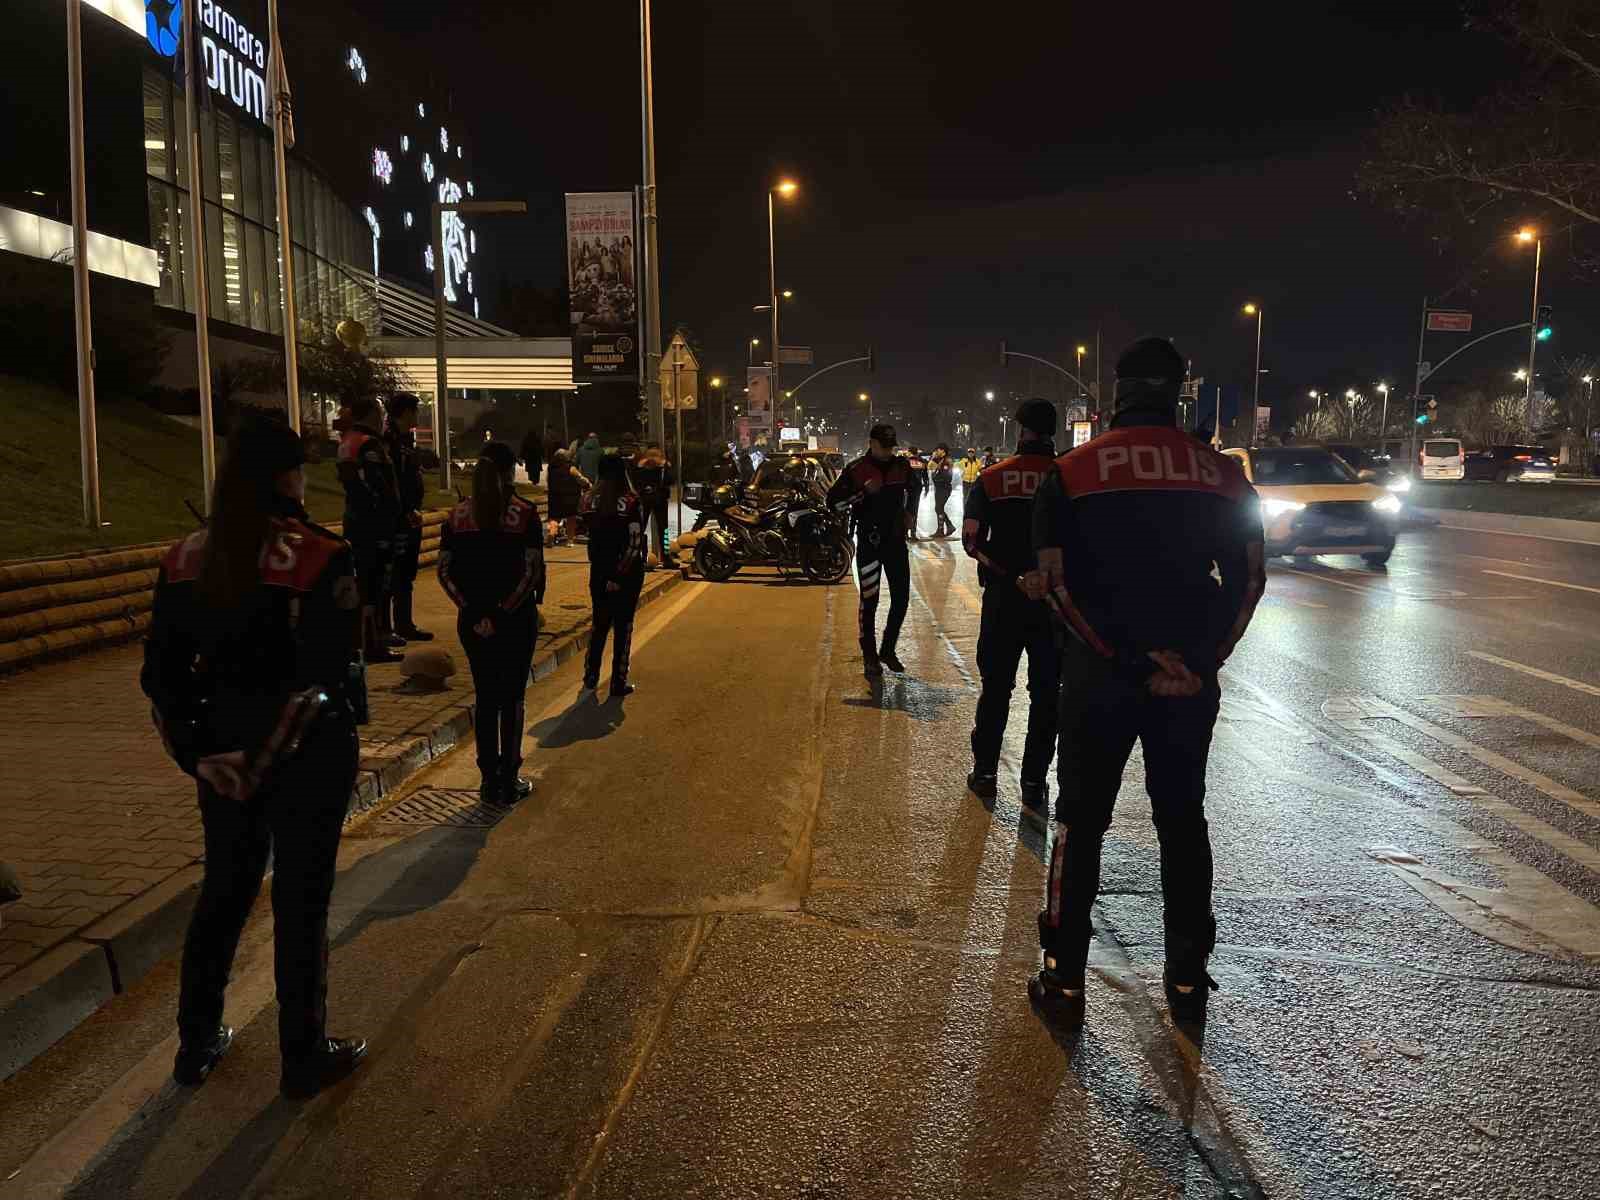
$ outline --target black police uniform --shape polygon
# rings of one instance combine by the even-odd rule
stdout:
[[[948,516],[946,509],[953,489],[953,468],[947,453],[943,458],[930,459],[929,468],[934,495],[937,524],[937,536],[943,536],[953,531],[954,527]]]
[[[475,689],[474,725],[477,757],[486,799],[505,799],[520,770],[525,697],[539,626],[537,597],[544,587],[543,529],[536,506],[521,496],[512,494],[497,529],[480,529],[470,499],[455,506],[442,528],[438,575],[442,588],[458,609],[457,632],[469,661]],[[487,637],[476,629],[486,617],[494,629]]]
[[[908,516],[914,520],[921,489],[914,484],[916,473],[906,458],[896,457],[881,462],[868,454],[850,464],[827,492],[829,506],[852,508],[857,546],[857,570],[860,595],[858,634],[865,664],[870,671],[877,666],[880,656],[893,657],[909,602]],[[881,581],[887,579],[891,602],[880,646],[875,637],[877,608]]]
[[[1128,757],[1136,740],[1143,744],[1146,784],[1160,847],[1168,984],[1201,988],[1209,982],[1204,966],[1216,938],[1211,906],[1212,856],[1203,805],[1208,751],[1219,704],[1218,669],[1241,634],[1265,586],[1258,499],[1236,463],[1176,429],[1170,411],[1120,414],[1111,431],[1060,457],[1035,494],[1033,548],[1062,550],[1064,585],[1053,597],[1072,635],[1062,651],[1059,786],[1046,908],[1039,919],[1047,966],[1066,989],[1081,986],[1091,929],[1090,911],[1098,890],[1101,848]],[[1152,650],[1176,650],[1204,685],[1199,695],[1183,698],[1157,697],[1148,690]]]
[[[633,627],[644,578],[646,516],[635,493],[623,492],[612,509],[600,508],[598,489],[594,495],[595,506],[591,511],[588,549],[593,625],[585,662],[584,687],[591,689],[598,688],[604,646],[608,635],[613,639],[611,694],[618,697],[628,692]],[[616,589],[607,588],[609,583],[616,583]]]
[[[414,618],[414,588],[419,569],[422,535],[420,521],[414,525],[411,518],[419,517],[425,494],[424,479],[414,431],[392,427],[384,434],[384,443],[394,472],[399,508],[399,519],[393,544],[393,562],[390,577],[390,591],[393,613],[392,628],[401,635],[420,641]]]
[[[1032,503],[1037,486],[1055,470],[1055,451],[1051,439],[1024,440],[1014,455],[981,472],[965,509],[962,544],[970,556],[987,558],[999,571],[979,561],[979,579],[984,591],[976,658],[982,683],[971,739],[975,776],[995,776],[1019,661],[1025,651],[1028,659],[1029,714],[1021,771],[1024,790],[1042,793],[1055,742],[1059,655],[1055,632],[1046,603],[1026,597],[1019,578],[1035,568],[1032,540]]]
[[[668,562],[669,540],[667,530],[670,491],[674,478],[672,466],[664,457],[656,457],[640,454],[629,465],[629,474],[648,525],[647,540],[653,544],[651,548],[658,553],[663,564]]]
[[[168,748],[183,771],[196,776],[204,831],[205,875],[184,945],[178,1023],[184,1046],[201,1045],[216,1036],[222,1016],[224,993],[240,936],[271,856],[276,874],[272,891],[280,1049],[287,1069],[323,1051],[326,1036],[327,920],[341,830],[357,772],[359,749],[347,681],[360,630],[359,597],[351,547],[330,532],[310,523],[298,503],[281,499],[259,562],[259,581],[240,608],[221,613],[205,605],[196,591],[208,535],[200,530],[168,551],[160,567],[141,680]],[[246,801],[221,795],[202,777],[205,757],[242,750],[259,783]]]
[[[353,552],[363,605],[370,607],[381,620],[387,621],[387,596],[395,542],[402,523],[399,492],[393,465],[380,434],[366,426],[352,425],[342,435],[337,452],[337,473],[345,491],[344,534]],[[368,645],[369,653],[380,648]]]

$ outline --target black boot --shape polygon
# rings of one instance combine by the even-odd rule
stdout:
[[[904,673],[906,669],[903,663],[898,659],[894,647],[885,645],[879,648],[878,657],[883,666],[896,673]]]
[[[417,628],[414,622],[414,593],[409,591],[397,592],[394,597],[395,623],[396,632],[408,642],[424,642],[434,640],[434,634]]]
[[[350,1075],[368,1052],[365,1039],[328,1039],[309,1055],[283,1061],[280,1089],[282,1095],[291,1100],[308,1099]]]
[[[981,799],[994,799],[997,794],[997,773],[989,769],[975,767],[967,777],[967,787],[972,794]]]
[[[1029,979],[1028,994],[1034,1006],[1048,1019],[1064,1024],[1073,1024],[1083,1021],[1085,1013],[1085,998],[1084,979],[1068,980],[1048,968],[1042,968]]]
[[[869,679],[878,679],[882,677],[883,670],[875,644],[870,640],[864,640],[860,643],[862,650],[864,675]]]
[[[1024,815],[1041,825],[1048,824],[1047,805],[1049,796],[1047,784],[1043,781],[1021,780],[1020,785],[1020,797]]]
[[[203,1083],[230,1047],[234,1037],[234,1029],[222,1024],[210,1038],[195,1042],[182,1042],[174,1060],[173,1079],[179,1084],[185,1086],[196,1086]]]

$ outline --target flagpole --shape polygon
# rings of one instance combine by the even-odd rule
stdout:
[[[300,432],[302,419],[298,379],[297,312],[286,155],[290,139],[289,124],[293,117],[286,70],[278,29],[278,0],[268,0],[269,43],[274,63],[272,74],[275,179],[283,309],[284,357],[289,424],[294,431]]]
[[[69,86],[70,158],[75,324],[83,511],[86,526],[97,531],[102,525],[102,515],[98,455],[86,217],[86,180],[82,77],[81,0],[68,0],[67,15]]]
[[[182,7],[183,31],[184,94],[187,132],[190,232],[188,257],[193,288],[197,373],[202,443],[203,500],[206,517],[211,516],[213,487],[215,476],[215,454],[209,345],[209,303],[204,228],[204,198],[198,92],[205,84],[199,75],[195,46],[197,33],[196,4],[186,2]]]

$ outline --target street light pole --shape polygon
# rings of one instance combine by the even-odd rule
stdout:
[[[1524,229],[1518,232],[1518,240],[1524,242],[1533,241],[1535,245],[1535,265],[1534,269],[1526,387],[1525,394],[1525,419],[1531,432],[1534,418],[1533,401],[1536,350],[1538,338],[1539,283],[1542,260],[1542,237],[1533,229]]]
[[[660,279],[653,103],[653,54],[650,0],[640,0],[641,42],[641,87],[643,178],[644,273],[646,309],[644,316],[645,339],[643,369],[650,434],[658,441],[664,438],[664,411],[659,369],[661,357]]]
[[[1387,423],[1387,410],[1389,399],[1389,385],[1385,383],[1379,383],[1376,388],[1383,394],[1382,414],[1380,420],[1380,426],[1378,442],[1378,450],[1382,451],[1386,437]]]
[[[1259,390],[1261,371],[1262,334],[1264,319],[1264,306],[1253,303],[1245,304],[1244,311],[1247,315],[1255,315],[1257,319],[1257,329],[1252,412],[1250,416],[1246,446],[1254,449],[1259,415]]]
[[[770,386],[774,425],[781,429],[781,418],[777,408],[781,394],[779,374],[779,317],[775,267],[775,243],[774,190],[768,190],[769,274],[769,286],[771,310],[771,339],[770,354],[772,366]]]
[[[83,516],[86,527],[98,531],[102,522],[89,279],[86,212],[86,179],[82,77],[81,0],[69,0],[67,11],[71,192],[76,360],[79,409]]]

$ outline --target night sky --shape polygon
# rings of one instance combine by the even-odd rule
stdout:
[[[1495,41],[1465,31],[1457,2],[1171,5],[1051,3],[943,6],[900,0],[657,0],[656,97],[665,327],[689,326],[715,369],[738,370],[750,336],[765,336],[766,248],[765,187],[791,173],[803,192],[778,212],[779,284],[797,293],[785,316],[784,343],[815,346],[820,364],[877,344],[881,371],[866,387],[887,398],[964,397],[1040,387],[1024,368],[1000,371],[996,343],[1064,360],[1102,329],[1108,363],[1133,335],[1170,335],[1208,379],[1247,384],[1255,330],[1238,308],[1248,298],[1266,303],[1265,400],[1302,392],[1342,368],[1408,382],[1422,295],[1456,276],[1458,263],[1431,257],[1424,234],[1352,195],[1354,171],[1377,110],[1406,91],[1464,102],[1486,91],[1511,60]],[[533,215],[524,226],[494,229],[491,246],[505,277],[551,287],[561,279],[561,193],[629,188],[640,178],[637,6],[629,0],[586,0],[585,4],[373,6],[396,31],[431,38],[479,151],[480,192],[528,199]],[[1493,248],[1474,308],[1481,329],[1526,318],[1528,264],[1511,249]],[[842,405],[865,381],[842,371],[806,398]],[[1578,297],[1563,308],[1561,256],[1546,249],[1552,299],[1565,319]],[[1568,344],[1577,339],[1576,319],[1557,321]]]

